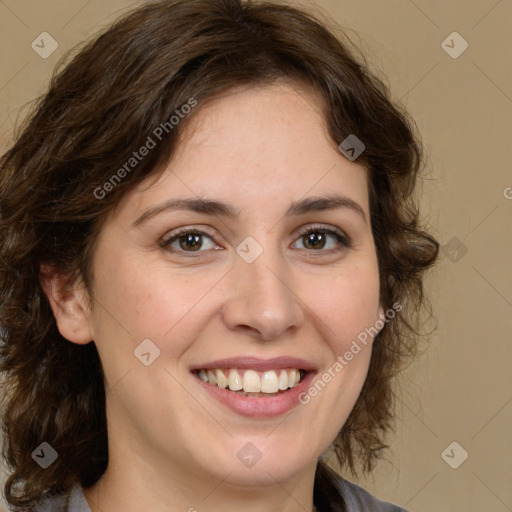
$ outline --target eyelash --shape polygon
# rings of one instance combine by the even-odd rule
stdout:
[[[297,240],[313,233],[319,233],[334,236],[341,247],[329,250],[301,249],[309,252],[328,253],[339,252],[352,247],[351,242],[348,236],[347,236],[340,230],[329,228],[319,225],[308,226],[308,227],[300,232]],[[194,234],[202,236],[206,236],[213,240],[213,237],[207,233],[195,228],[186,228],[175,233],[170,237],[166,239],[162,239],[160,245],[171,252],[185,254],[189,257],[197,257],[198,253],[207,252],[207,250],[189,251],[185,251],[181,249],[176,249],[171,247],[171,244],[183,237],[190,234]]]

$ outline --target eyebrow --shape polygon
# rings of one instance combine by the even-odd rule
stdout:
[[[236,219],[240,216],[240,211],[236,210],[233,206],[221,201],[203,198],[189,198],[185,199],[171,199],[147,209],[133,222],[132,227],[136,227],[151,218],[164,212],[183,210],[213,216],[219,216]],[[309,213],[343,208],[347,208],[358,214],[367,223],[367,219],[364,210],[358,203],[347,197],[340,195],[325,195],[327,196],[311,197],[293,202],[285,213],[284,217],[299,216]]]

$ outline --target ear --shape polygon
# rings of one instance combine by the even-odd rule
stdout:
[[[92,341],[93,337],[92,329],[90,325],[90,309],[88,303],[88,295],[81,279],[72,282],[70,278],[64,275],[51,266],[45,265],[41,265],[40,272],[40,283],[50,303],[59,331],[64,338],[74,343],[84,345]]]

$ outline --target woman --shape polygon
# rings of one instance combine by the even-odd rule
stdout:
[[[50,88],[1,162],[1,362],[5,381],[4,456],[12,471],[4,489],[10,507],[74,512],[259,510],[393,511],[401,508],[378,500],[329,469],[323,459],[331,447],[343,469],[370,471],[383,450],[393,414],[392,377],[414,350],[424,271],[436,260],[438,243],[420,228],[412,193],[421,161],[420,146],[406,115],[390,102],[385,86],[371,74],[344,37],[335,38],[314,16],[285,5],[234,0],[165,0],[145,5],[126,16],[85,48],[53,78]]]

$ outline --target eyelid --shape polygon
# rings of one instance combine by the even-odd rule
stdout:
[[[321,231],[335,233],[346,239],[348,241],[350,241],[350,238],[344,231],[337,227],[331,225],[321,224],[308,224],[299,230],[299,236],[302,236],[312,231],[317,231],[315,230]]]

